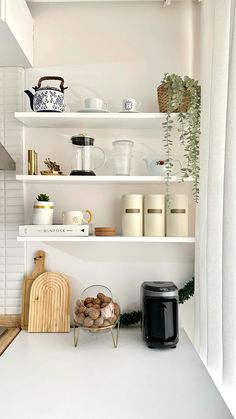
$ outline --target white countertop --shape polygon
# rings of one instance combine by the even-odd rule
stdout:
[[[140,329],[121,329],[118,348],[114,349],[109,334],[97,336],[82,332],[78,348],[73,347],[73,334],[32,334],[22,331],[0,359],[0,414],[2,419],[101,419],[105,418],[114,419],[227,419],[232,417],[208,373],[183,330],[180,334],[180,342],[176,349],[162,350],[148,349],[142,341]]]

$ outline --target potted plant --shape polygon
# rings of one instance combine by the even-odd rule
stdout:
[[[44,194],[41,194],[36,197],[36,201],[34,202],[33,211],[33,224],[36,225],[48,225],[53,224],[53,219],[54,203],[50,201],[50,199],[48,195]]]
[[[183,77],[173,74],[165,74],[160,86],[158,88],[158,99],[160,111],[166,113],[165,121],[163,122],[164,136],[164,147],[166,154],[166,170],[167,192],[169,196],[169,180],[172,173],[173,162],[172,151],[173,142],[172,137],[172,133],[174,124],[173,113],[178,112],[177,120],[178,124],[179,140],[184,149],[185,164],[182,170],[182,177],[193,177],[193,197],[197,203],[199,199],[199,174],[200,170],[199,161],[200,118],[201,109],[200,108],[201,102],[200,87],[197,81],[187,76]]]

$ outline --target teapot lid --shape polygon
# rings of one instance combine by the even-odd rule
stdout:
[[[82,133],[75,136],[73,136],[71,137],[71,141],[73,145],[84,146],[93,146],[94,144],[94,139],[91,137],[87,136]]]
[[[37,85],[34,89],[35,89],[35,91],[50,90],[61,92],[61,89],[60,88],[48,86],[40,87],[38,89]]]

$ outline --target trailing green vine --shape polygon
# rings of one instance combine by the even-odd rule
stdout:
[[[200,100],[200,87],[197,81],[187,76],[183,77],[173,74],[169,75],[167,72],[162,81],[162,85],[165,85],[167,89],[167,111],[165,120],[163,123],[163,127],[164,135],[163,142],[166,155],[166,178],[167,196],[169,196],[169,183],[172,171],[173,164],[172,149],[173,144],[172,137],[172,132],[174,124],[173,113],[179,111],[177,119],[179,127],[177,128],[180,135],[179,140],[184,149],[185,164],[182,170],[182,177],[193,177],[193,196],[195,201],[199,202],[199,174],[200,170],[199,161],[199,141],[201,132],[200,129],[200,117],[201,113]],[[183,112],[184,105],[186,108],[186,112]]]
[[[120,325],[123,326],[130,326],[138,323],[141,321],[142,313],[140,310],[136,310],[138,311],[134,311],[127,313],[122,313],[120,317]],[[179,290],[179,304],[182,304],[186,301],[190,299],[194,294],[194,276],[192,279],[187,282],[184,286],[184,287]]]

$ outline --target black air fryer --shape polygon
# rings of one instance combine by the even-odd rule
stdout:
[[[178,338],[179,334],[178,329],[178,289],[173,282],[149,281],[151,282],[144,282],[141,287],[142,315],[142,326],[143,338],[150,348],[175,348],[178,342]]]

